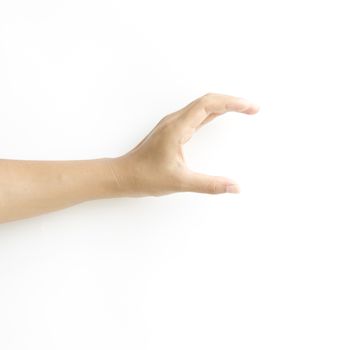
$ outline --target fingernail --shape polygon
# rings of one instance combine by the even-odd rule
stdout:
[[[239,193],[240,191],[238,185],[234,184],[229,184],[227,185],[226,186],[226,193]]]

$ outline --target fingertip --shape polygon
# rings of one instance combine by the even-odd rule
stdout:
[[[226,193],[240,193],[240,189],[238,185],[236,184],[227,184],[226,187]]]
[[[259,105],[250,101],[250,100],[241,97],[237,97],[236,99],[235,97],[235,103],[231,105],[232,104],[227,105],[230,107],[228,108],[232,108],[235,111],[247,114],[253,114],[257,113],[260,109]]]
[[[250,114],[255,114],[259,112],[260,108],[260,106],[256,104],[254,104],[252,103],[245,112],[245,113]]]

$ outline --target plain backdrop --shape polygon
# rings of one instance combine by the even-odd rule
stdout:
[[[102,200],[83,204],[57,212],[0,226],[0,348],[4,350],[149,349],[153,350],[232,349],[350,349],[350,250],[349,90],[350,84],[349,19],[346,1],[252,1],[174,1],[0,0],[0,158],[25,159],[85,159],[121,155],[132,147],[166,114],[174,111],[207,92],[224,93],[248,98],[262,106],[259,114],[250,116],[228,113],[202,128],[185,147],[188,165],[197,171],[232,177],[241,185],[241,194],[213,196],[187,193],[155,198]]]

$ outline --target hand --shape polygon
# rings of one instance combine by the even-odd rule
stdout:
[[[256,114],[259,108],[254,104],[242,98],[225,95],[209,93],[195,100],[180,110],[165,116],[145,138],[134,148],[124,156],[111,159],[111,165],[115,177],[118,196],[156,196],[185,191],[213,194],[228,193],[239,193],[239,187],[235,182],[227,178],[219,176],[211,176],[194,172],[188,168],[184,160],[182,147],[200,127],[222,114],[232,111],[248,114]]]

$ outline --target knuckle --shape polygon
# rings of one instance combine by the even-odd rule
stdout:
[[[164,116],[159,122],[158,124],[161,125],[165,125],[169,124],[171,117],[170,113],[169,115]]]
[[[177,116],[173,113],[171,113],[162,118],[161,122],[160,120],[160,125],[162,126],[169,127],[173,126]]]
[[[201,97],[200,100],[200,101],[205,102],[206,102],[211,99],[212,99],[213,95],[213,93],[207,93]]]
[[[216,94],[212,92],[207,92],[209,93],[206,93],[203,97],[209,98],[213,98]]]
[[[199,98],[199,104],[204,107],[210,105],[213,101],[215,98],[216,94],[210,92],[206,94]]]
[[[173,126],[173,122],[172,115],[167,115],[161,119],[156,126],[157,131],[162,132],[169,132],[169,130],[171,130]]]
[[[209,182],[207,186],[207,189],[208,193],[212,194],[216,194],[219,193],[219,189],[217,183],[213,182]]]
[[[166,121],[160,128],[160,133],[170,140],[172,136],[172,135],[176,134],[176,129],[173,123]]]

